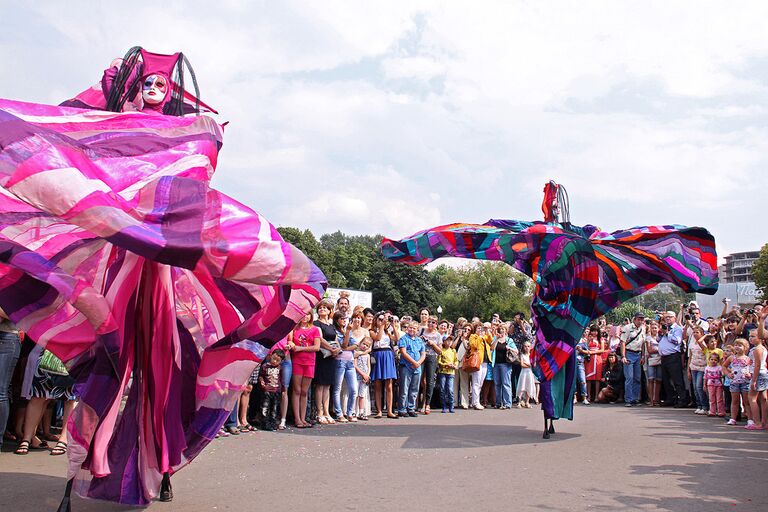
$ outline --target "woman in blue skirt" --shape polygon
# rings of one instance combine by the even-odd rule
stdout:
[[[399,339],[399,323],[395,317],[389,317],[393,322],[389,322],[385,313],[381,312],[376,315],[370,333],[373,343],[371,358],[372,359],[371,380],[374,384],[374,399],[376,407],[374,418],[382,418],[383,408],[382,386],[385,390],[386,398],[387,417],[394,419],[398,417],[393,410],[393,380],[397,378],[397,374],[392,343]]]

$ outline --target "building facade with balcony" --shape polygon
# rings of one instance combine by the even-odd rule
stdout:
[[[730,254],[724,258],[726,262],[721,277],[721,282],[728,284],[731,283],[740,283],[753,282],[752,271],[752,266],[759,256],[759,251],[750,251]]]

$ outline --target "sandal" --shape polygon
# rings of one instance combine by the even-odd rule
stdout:
[[[322,425],[327,425],[328,423],[328,422],[324,416],[318,416],[318,423]]]
[[[28,441],[24,440],[19,443],[18,446],[14,452],[17,455],[26,455],[29,453],[30,449],[30,441]]]
[[[399,416],[397,414],[389,413],[387,414],[387,418],[392,419],[397,419]]]
[[[334,420],[332,416],[327,416],[326,419],[327,423],[330,424],[335,424],[337,423],[336,420]]]
[[[280,424],[279,424],[277,428],[279,429],[277,430],[284,430],[286,429],[286,425],[282,423]]]
[[[427,406],[424,411],[425,416],[426,415],[430,414],[431,410],[429,406]]]
[[[368,421],[369,419],[370,418],[366,415],[363,415],[359,417],[359,420],[364,421]]]
[[[50,455],[55,456],[62,455],[66,453],[67,453],[67,449],[68,445],[66,442],[58,441],[54,448],[51,450]]]

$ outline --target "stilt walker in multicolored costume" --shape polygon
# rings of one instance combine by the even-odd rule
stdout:
[[[101,83],[60,107],[0,100],[0,306],[31,338],[64,361],[75,380],[79,403],[69,423],[69,467],[67,495],[59,510],[69,510],[69,492],[73,487],[81,496],[143,506],[159,495],[168,501],[172,496],[168,477],[197,456],[219,431],[255,366],[275,341],[282,339],[323,296],[326,278],[304,254],[281,239],[275,228],[253,210],[209,187],[223,138],[220,125],[199,112],[212,109],[201,103],[193,72],[194,96],[184,89],[184,67],[190,67],[183,54],[157,55],[135,47],[106,71]]]
[[[704,228],[677,225],[642,227],[608,233],[590,225],[580,227],[570,224],[567,194],[562,186],[550,181],[545,187],[543,204],[544,222],[490,220],[484,224],[452,224],[425,230],[399,241],[384,239],[381,247],[385,258],[413,265],[425,264],[443,256],[503,261],[532,278],[535,284],[531,316],[536,335],[535,352],[532,360],[535,372],[541,383],[541,397],[545,420],[544,439],[554,432],[552,419],[573,418],[573,398],[575,390],[575,346],[589,323],[623,303],[663,282],[673,283],[687,292],[716,293],[718,280],[714,237]]]

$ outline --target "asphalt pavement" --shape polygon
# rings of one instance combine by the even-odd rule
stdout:
[[[468,510],[619,511],[627,510],[696,511],[768,511],[768,433],[725,426],[722,420],[698,416],[690,410],[594,405],[577,407],[575,421],[555,421],[557,432],[550,440],[542,440],[543,419],[539,409],[462,411],[395,420],[385,419],[308,429],[250,433],[215,440],[193,463],[172,477],[175,501],[150,505],[151,512],[204,511],[427,511]],[[55,512],[65,484],[66,459],[37,451],[21,457],[5,451],[0,454],[0,512]],[[72,512],[108,512],[140,509],[74,498]]]

